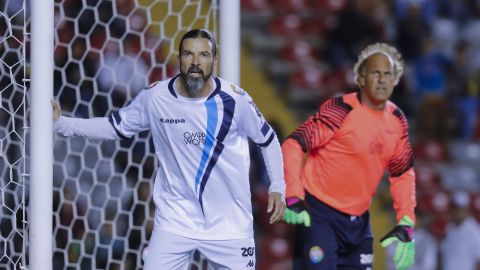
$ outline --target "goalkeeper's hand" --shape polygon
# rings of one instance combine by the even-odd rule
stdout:
[[[415,244],[413,234],[414,229],[413,228],[414,222],[408,216],[404,216],[401,220],[398,225],[383,237],[380,241],[382,247],[386,247],[394,242],[398,242],[395,250],[393,259],[397,270],[406,270],[413,264],[415,256]]]
[[[287,207],[284,214],[283,219],[286,223],[293,224],[304,224],[308,228],[311,224],[311,218],[305,203],[303,200],[297,197],[289,197],[286,199],[287,205]]]

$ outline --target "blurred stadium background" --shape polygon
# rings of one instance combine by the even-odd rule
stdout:
[[[480,127],[478,119],[480,100],[480,2],[473,0],[454,1],[438,0],[241,0],[241,86],[251,94],[282,140],[327,98],[356,90],[351,69],[360,50],[368,44],[381,41],[396,45],[404,56],[407,66],[406,73],[391,99],[403,109],[409,120],[416,162],[419,226],[429,232],[440,247],[452,220],[452,198],[458,191],[466,191],[469,196],[468,207],[475,218],[480,222]],[[63,114],[77,117],[104,116],[124,105],[147,84],[178,73],[178,67],[175,56],[179,38],[188,27],[205,27],[218,34],[215,2],[179,0],[172,1],[128,0],[105,1],[87,0],[55,0],[55,44],[54,96],[62,103]],[[141,269],[141,251],[148,242],[152,226],[153,204],[150,192],[156,162],[149,134],[145,133],[128,142],[93,142],[81,139],[66,139],[56,136],[54,151],[54,269]],[[1,58],[0,91],[2,102],[0,109],[0,269],[19,269],[25,260],[23,244],[28,241],[25,231],[25,212],[28,205],[28,183],[23,180],[23,162],[29,158],[23,155],[25,116],[20,112],[26,108],[21,79],[28,76],[28,69],[23,70],[22,51],[29,44],[22,37],[23,14],[22,1],[0,0],[0,52]],[[257,247],[257,269],[274,270],[291,269],[292,228],[284,223],[269,226],[265,212],[268,180],[257,148],[252,144],[251,177]],[[380,187],[372,208],[372,223],[377,239],[393,226],[392,204],[386,179]],[[387,269],[387,253],[375,243],[375,270]],[[229,52],[220,45],[220,56]],[[201,262],[191,268],[201,270]]]

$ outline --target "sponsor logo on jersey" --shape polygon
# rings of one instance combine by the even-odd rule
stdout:
[[[255,247],[243,247],[241,248],[242,254],[242,256],[245,257],[249,257],[254,256],[255,252]]]
[[[309,252],[309,256],[312,263],[318,263],[323,260],[324,256],[324,253],[322,249],[318,246],[314,246],[310,248]]]
[[[262,115],[259,110],[258,108],[253,101],[251,101],[251,100],[247,102],[253,107],[256,112],[257,116],[262,119]]]
[[[160,118],[160,123],[171,124],[178,124],[187,122],[184,120],[186,119],[178,119],[170,118],[172,119],[164,118]]]
[[[360,254],[360,264],[365,265],[369,265],[373,263],[373,261],[374,255],[372,254]]]
[[[369,150],[370,154],[379,155],[381,155],[383,151],[383,144],[379,142],[371,142],[369,146],[370,149]]]
[[[204,144],[205,143],[206,135],[204,132],[199,131],[197,132],[184,132],[183,136],[185,144],[188,145],[192,145],[199,146]]]

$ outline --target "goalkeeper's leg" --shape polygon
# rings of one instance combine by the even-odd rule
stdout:
[[[311,216],[311,226],[307,227],[300,225],[296,225],[295,232],[295,241],[294,270],[337,270],[337,252],[339,247],[337,240],[337,233],[334,227],[336,217],[333,209],[319,201],[309,194],[306,194],[305,201],[309,207]]]
[[[367,237],[357,245],[353,247],[353,249],[345,253],[340,253],[338,260],[338,270],[370,270],[374,268],[372,268],[373,260],[373,237]]]

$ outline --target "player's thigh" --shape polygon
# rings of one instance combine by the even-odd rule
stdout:
[[[329,222],[321,217],[313,217],[312,223],[310,227],[306,227],[302,225],[296,225],[295,238],[297,242],[295,248],[298,249],[294,252],[298,255],[294,259],[294,270],[336,270],[337,260],[337,253],[338,246],[334,230],[332,228]]]
[[[343,254],[339,254],[338,263],[338,270],[370,270],[374,268],[372,268],[373,260],[373,237],[367,237],[362,240],[360,244],[347,253]]]
[[[154,230],[148,245],[148,252],[145,253],[144,258],[145,263],[144,270],[172,269],[187,270],[191,261],[194,250],[196,249],[197,241],[161,230]]]
[[[202,254],[208,259],[209,265],[209,270],[225,270],[227,269],[232,270],[255,269],[255,243],[253,237],[251,238],[243,239],[227,240],[205,241],[201,241],[199,249]]]

